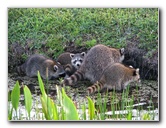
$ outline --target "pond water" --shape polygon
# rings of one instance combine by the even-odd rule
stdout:
[[[138,88],[131,84],[130,87],[129,93],[127,98],[129,99],[133,98],[133,103],[132,108],[130,112],[132,113],[132,120],[143,120],[147,113],[150,115],[149,120],[159,121],[159,90],[158,81],[148,81],[146,80],[141,82],[141,84]],[[13,88],[17,80],[21,83],[23,83],[28,86],[28,87],[31,91],[33,96],[33,107],[31,113],[31,120],[43,120],[44,116],[41,109],[42,108],[40,100],[40,91],[37,79],[36,78],[20,77],[15,74],[9,74],[8,77],[8,89],[10,92]],[[112,118],[105,119],[107,120],[126,120],[125,116],[129,111],[126,110],[130,107],[132,107],[125,104],[123,110],[121,110],[122,102],[122,92],[117,92],[109,91],[107,98],[107,110],[106,114],[107,116]],[[77,104],[77,109],[79,113],[83,113],[80,107],[82,102],[83,104],[87,99],[83,96],[82,95],[83,93],[90,84],[89,82],[85,81],[78,83],[77,87],[73,88],[74,87],[67,87],[66,90],[67,95]],[[24,102],[23,90],[21,88],[21,94],[19,106],[18,113],[17,117],[16,117],[16,113],[14,112],[13,120],[28,120],[30,120],[26,118],[28,117],[25,109]],[[59,84],[59,83],[58,79],[57,81],[49,81],[49,89],[47,90],[50,97],[56,101],[56,86],[54,86]],[[95,101],[96,108],[98,108],[97,100],[96,102],[97,97],[97,93],[89,96]],[[104,92],[99,93],[101,94],[101,98],[104,99],[106,92],[102,91]],[[8,107],[11,107],[11,101],[8,101]],[[118,119],[119,115],[123,115],[120,119]],[[116,108],[115,112],[113,113],[112,109],[114,109]],[[112,98],[114,94],[114,101]],[[116,116],[117,117],[113,117],[111,116]],[[17,118],[18,116],[20,118],[18,119]],[[86,110],[87,112],[88,114],[88,110]]]

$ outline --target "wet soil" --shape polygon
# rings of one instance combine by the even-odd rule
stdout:
[[[129,99],[133,98],[134,100],[134,104],[135,104],[134,108],[138,109],[140,108],[141,109],[147,110],[149,107],[150,105],[154,109],[158,108],[159,104],[158,105],[159,98],[158,100],[159,90],[158,81],[146,80],[142,80],[139,86],[135,86],[135,83],[130,84],[129,93],[126,100]],[[26,76],[22,77],[19,76],[15,73],[9,73],[8,76],[8,89],[10,93],[12,89],[17,81],[19,81],[20,85],[27,85],[33,95],[33,99],[34,98],[38,97],[41,93],[39,87],[38,81],[37,78],[30,78]],[[73,87],[67,86],[65,88],[67,94],[71,99],[77,103],[83,103],[85,100],[85,92],[87,87],[91,85],[92,84],[88,81],[80,81],[74,86]],[[50,80],[48,83],[48,90],[46,86],[46,81],[43,80],[46,90],[47,94],[53,99],[56,100],[56,85],[60,87],[61,88],[60,84],[60,80]],[[114,101],[115,105],[122,103],[122,96],[123,92],[115,92],[112,90],[110,90],[107,97],[108,98],[107,105],[108,110],[111,110],[111,105],[114,92],[115,94],[114,98],[115,97]],[[97,98],[98,94],[96,93],[93,94],[89,96],[95,101]],[[100,93],[102,98],[104,98],[107,93],[106,94],[106,90],[102,90]],[[21,102],[22,105],[24,105],[24,98],[22,98],[20,102]],[[21,94],[23,94],[23,91],[21,86]],[[97,106],[97,102],[96,100],[96,104]],[[142,105],[139,104],[143,103],[142,104]]]

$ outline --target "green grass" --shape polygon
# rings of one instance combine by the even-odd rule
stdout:
[[[42,43],[46,41],[46,45],[49,49],[48,52],[53,51],[55,57],[63,52],[64,45],[70,42],[75,42],[76,45],[82,46],[91,47],[97,43],[100,43],[108,45],[119,48],[126,46],[127,41],[135,41],[139,42],[139,47],[148,51],[147,57],[151,55],[151,51],[157,50],[159,45],[156,45],[158,41],[158,8],[8,8],[8,39],[9,45],[15,42],[18,42],[24,46],[29,39],[32,43],[31,48],[39,49],[42,47]]]

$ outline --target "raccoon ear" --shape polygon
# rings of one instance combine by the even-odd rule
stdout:
[[[133,68],[133,66],[131,65],[128,67]]]
[[[137,68],[136,71],[137,74],[139,74],[139,68]]]
[[[56,65],[54,65],[54,70],[57,71],[58,70],[58,66]]]
[[[80,54],[84,57],[86,54],[87,53],[83,52]]]
[[[73,58],[75,54],[72,54],[71,52],[70,57]]]
[[[139,74],[139,69],[138,67],[135,71],[134,69],[133,76],[135,76]]]
[[[120,51],[121,55],[125,54],[124,53],[124,48],[121,48]]]

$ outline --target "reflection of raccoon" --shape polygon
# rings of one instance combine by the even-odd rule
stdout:
[[[62,53],[57,59],[57,63],[58,62],[62,65],[63,65],[67,76],[71,76],[81,65],[86,54],[85,52],[73,54],[74,53],[64,52],[66,53]]]
[[[46,56],[40,55],[35,54],[35,55],[30,56],[26,61],[25,63],[18,67],[17,68],[18,73],[21,74],[23,73],[30,77],[36,77],[37,75],[37,71],[39,71],[42,78],[45,79],[46,79],[46,68],[48,68],[48,77],[49,81],[51,79],[55,79],[65,74],[63,67],[63,66],[58,63],[57,62],[45,57]]]
[[[98,82],[97,82],[92,86],[87,88],[87,93],[89,94],[100,90],[104,88],[105,87],[109,89],[114,89],[119,91],[126,88],[126,87],[130,82],[139,81],[140,77],[139,72],[139,68],[135,69],[131,66],[127,67],[120,63],[115,63],[113,64],[108,66],[104,71],[102,75],[102,76]]]
[[[117,62],[121,62],[124,58],[124,48],[120,49],[110,48],[104,45],[100,44],[91,48],[86,55],[86,56],[83,62],[81,67],[70,77],[64,80],[64,84],[66,85],[70,85],[74,84],[78,81],[80,80],[87,79],[91,81],[93,83],[97,82],[101,77],[103,73],[103,72],[109,65],[114,63]]]

